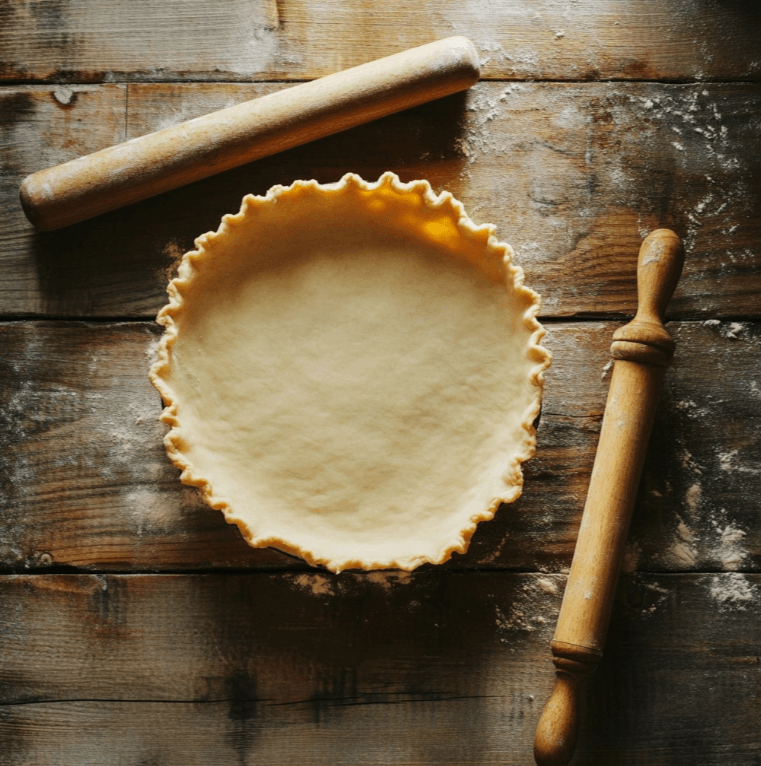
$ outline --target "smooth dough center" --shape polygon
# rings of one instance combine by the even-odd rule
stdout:
[[[225,500],[256,537],[284,538],[303,550],[319,550],[326,555],[380,561],[421,554],[450,532],[453,523],[479,515],[504,489],[503,471],[519,444],[521,417],[531,396],[525,332],[520,332],[505,289],[470,264],[459,261],[429,245],[386,232],[365,236],[357,232],[342,241],[296,243],[290,257],[278,251],[244,273],[223,270],[203,286],[204,296],[180,323],[171,384],[180,402],[178,411],[192,466],[211,480],[215,495]]]

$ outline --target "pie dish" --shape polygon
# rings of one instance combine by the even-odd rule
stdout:
[[[402,182],[390,172],[371,184],[351,173],[330,186],[307,180],[272,188],[264,197],[246,196],[238,214],[225,216],[218,231],[200,236],[168,286],[169,301],[156,320],[166,328],[150,376],[165,402],[166,448],[184,483],[198,487],[209,506],[222,511],[253,547],[271,546],[332,570],[396,568],[410,570],[426,562],[437,564],[466,549],[477,524],[520,495],[523,482],[521,464],[535,452],[534,421],[540,409],[543,375],[551,356],[539,344],[544,332],[537,320],[539,296],[523,285],[523,272],[512,263],[512,248],[496,239],[493,225],[476,226],[448,191],[435,195],[427,181]]]

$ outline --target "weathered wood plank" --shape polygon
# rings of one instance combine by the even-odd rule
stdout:
[[[683,86],[634,83],[592,84],[481,84],[466,95],[448,98],[249,165],[58,232],[35,233],[21,213],[16,192],[23,175],[46,166],[57,149],[79,154],[99,147],[120,129],[116,117],[90,138],[96,95],[80,98],[65,112],[44,87],[8,89],[11,98],[28,98],[28,109],[9,112],[5,166],[0,201],[9,212],[0,235],[0,262],[8,277],[0,287],[0,315],[149,317],[165,303],[165,285],[177,259],[200,233],[217,227],[222,214],[237,210],[245,193],[263,194],[270,186],[306,177],[332,183],[350,170],[372,180],[390,168],[406,180],[428,178],[437,190],[447,189],[463,201],[472,218],[497,224],[499,237],[513,244],[530,284],[542,294],[544,316],[604,316],[633,313],[635,305],[635,259],[643,234],[658,226],[671,226],[685,238],[688,254],[685,274],[669,309],[672,317],[758,317],[761,295],[761,154],[748,150],[761,142],[761,84]],[[282,87],[276,85],[129,85],[128,138]]]
[[[300,567],[299,562],[275,551],[250,549],[218,512],[207,509],[193,489],[182,487],[163,450],[159,397],[147,379],[147,370],[160,329],[149,323],[106,324],[13,322],[0,325],[0,511],[4,531],[0,544],[0,567],[13,569],[62,565],[107,569],[165,570],[216,567]],[[680,571],[758,569],[761,561],[761,394],[757,383],[761,323],[673,323],[679,345],[674,367],[669,371],[635,517],[628,567]],[[606,364],[614,323],[550,324],[546,345],[555,356],[548,375],[536,457],[526,465],[525,496],[479,528],[466,556],[458,556],[446,566],[559,570],[569,565],[588,483],[607,389]]]
[[[562,576],[436,572],[408,576],[289,574],[190,576],[21,576],[0,578],[0,602],[6,605],[0,635],[0,745],[7,765],[62,763],[157,764],[383,764],[530,764],[534,726],[554,678],[548,647],[564,584]],[[619,590],[605,661],[587,690],[577,763],[664,766],[756,764],[758,755],[761,624],[750,618],[761,600],[759,575],[717,574],[625,577]],[[713,714],[704,716],[708,696]]]
[[[462,200],[471,217],[496,224],[500,235],[514,246],[532,284],[543,296],[543,313],[552,317],[635,311],[633,258],[645,233],[658,226],[671,226],[685,239],[688,259],[681,285],[669,309],[672,316],[695,315],[758,316],[761,293],[761,156],[744,148],[761,142],[761,93],[755,85],[667,86],[658,84],[552,85],[482,83],[468,92],[296,150],[271,160],[275,173],[254,163],[236,193],[223,181],[207,194],[199,187],[195,201],[185,194],[171,210],[185,210],[192,228],[180,244],[190,247],[210,198],[220,200],[211,228],[228,208],[234,210],[246,188],[263,194],[282,173],[289,182],[300,176],[333,182],[350,169],[372,179],[391,168],[407,180],[423,177]],[[128,134],[134,137],[167,125],[197,116],[245,96],[240,86],[163,86],[130,86]],[[281,163],[295,161],[286,171]],[[178,215],[171,216],[176,232]]]
[[[673,323],[670,328],[678,344],[674,364],[667,377],[640,491],[646,512],[634,515],[630,540],[630,566],[634,566],[640,552],[657,567],[665,569],[724,570],[755,568],[761,561],[761,539],[756,538],[761,520],[761,382],[759,378],[760,324],[708,320],[702,323]]]
[[[0,217],[0,268],[3,274],[2,299],[3,312],[43,310],[51,272],[58,277],[54,289],[61,291],[55,301],[61,308],[69,302],[70,310],[81,311],[81,301],[73,300],[65,282],[76,286],[86,265],[76,255],[62,264],[56,264],[55,253],[46,250],[26,219],[19,204],[19,184],[32,165],[42,167],[56,165],[125,140],[125,107],[127,91],[124,85],[97,86],[0,88],[0,206],[4,214]],[[77,254],[76,242],[71,242],[70,250]]]
[[[419,3],[413,6],[398,0],[385,3],[295,0],[238,0],[212,6],[199,0],[110,4],[97,0],[60,0],[42,3],[10,1],[0,6],[0,75],[7,80],[54,80],[70,82],[192,80],[310,79],[458,33],[471,37],[482,57],[484,77],[520,79],[757,79],[760,75],[761,16],[753,3],[684,2],[676,6],[667,2],[611,0],[593,2],[522,2]]]

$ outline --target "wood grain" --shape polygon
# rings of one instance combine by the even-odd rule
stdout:
[[[566,766],[573,757],[578,734],[581,687],[597,667],[602,656],[627,541],[629,527],[665,373],[672,360],[676,344],[664,325],[665,312],[683,269],[684,253],[682,242],[671,230],[659,229],[648,234],[640,248],[637,267],[638,307],[634,320],[614,332],[611,353],[614,361],[601,429],[577,541],[551,648],[556,672],[556,684],[537,725],[533,752],[538,766]]]
[[[164,302],[166,281],[177,260],[199,234],[218,227],[222,214],[237,211],[245,193],[264,194],[272,185],[306,177],[333,183],[349,170],[371,180],[391,169],[403,179],[428,178],[436,189],[450,189],[475,220],[495,223],[499,236],[513,245],[530,285],[542,294],[545,317],[632,315],[636,304],[635,259],[644,233],[662,225],[673,229],[685,240],[688,264],[669,311],[672,317],[758,317],[761,291],[758,242],[761,238],[761,154],[743,149],[761,142],[761,85],[667,85],[647,83],[578,84],[479,84],[465,96],[453,96],[257,162],[57,232],[34,232],[18,205],[17,187],[24,175],[49,165],[41,147],[85,153],[119,133],[118,118],[103,134],[88,126],[94,116],[76,101],[68,112],[58,107],[50,89],[19,87],[7,91],[15,99],[29,94],[28,107],[7,113],[9,157],[0,200],[9,213],[0,234],[0,263],[9,276],[0,286],[0,315],[152,317]],[[130,85],[127,139],[272,90],[273,85],[166,85]],[[87,109],[101,107],[109,115],[107,103],[95,100]],[[122,93],[109,85],[101,98]]]
[[[30,225],[26,223],[19,202],[19,184],[28,171],[31,163],[44,168],[74,159],[82,154],[104,148],[125,139],[125,107],[127,92],[124,85],[97,86],[0,88],[0,204],[4,213],[0,218],[0,262],[3,274],[3,297],[1,301],[6,313],[17,311],[39,311],[44,305],[45,286],[50,270],[46,266],[46,255],[55,262],[57,253],[66,259],[65,271],[71,284],[77,284],[82,278],[76,273],[81,267],[76,241],[71,242],[68,255],[64,255],[58,247],[46,250]],[[72,292],[59,282],[60,292],[56,301],[66,314],[73,308]]]
[[[534,725],[554,674],[545,652],[564,582],[558,575],[435,572],[405,576],[377,573],[369,575],[273,574],[193,576],[7,576],[0,578],[0,602],[15,605],[0,627],[0,746],[7,766],[50,763],[169,764],[378,764],[529,764]],[[615,607],[608,654],[585,696],[586,712],[577,763],[664,766],[755,764],[759,753],[759,623],[750,618],[761,597],[758,574],[628,576],[623,580]],[[716,713],[706,720],[700,700],[710,693]]]
[[[604,0],[593,3],[512,1],[422,3],[412,6],[399,0],[382,3],[296,0],[235,0],[212,6],[200,0],[112,3],[101,0],[48,0],[44,3],[7,1],[0,6],[0,73],[5,80],[82,82],[188,80],[311,79],[458,33],[471,38],[480,52],[486,78],[575,80],[598,79],[668,80],[759,79],[761,72],[758,51],[761,41],[760,13],[753,3],[682,0],[668,4],[636,0]]]
[[[547,648],[583,506],[609,379],[606,365],[611,334],[635,309],[634,258],[644,233],[659,226],[674,228],[687,243],[687,268],[669,315],[678,352],[665,382],[630,533],[622,577],[602,665],[586,688],[576,766],[756,766],[759,762],[759,620],[761,545],[761,393],[759,389],[761,192],[761,11],[742,0],[572,0],[412,3],[327,0],[161,0],[0,0],[0,176],[0,572],[34,571],[34,575],[0,575],[0,758],[1,766],[253,764],[355,765],[530,764],[535,722],[554,679]],[[548,377],[537,456],[526,465],[525,496],[478,531],[466,557],[410,576],[318,573],[273,551],[255,551],[177,479],[162,450],[158,398],[144,375],[159,331],[149,321],[165,300],[165,287],[181,254],[248,194],[303,177],[330,182],[351,170],[373,180],[387,169],[455,192],[475,220],[494,222],[543,298],[555,364]],[[18,184],[29,173],[203,113],[456,33],[475,42],[486,79],[465,97],[452,97],[277,156],[47,236],[31,230],[18,204]]]
[[[0,325],[0,468],[6,477],[0,484],[0,512],[4,520],[0,565],[3,569],[44,568],[53,565],[106,569],[163,570],[205,568],[260,568],[301,566],[299,562],[275,551],[250,549],[219,513],[207,509],[194,490],[181,485],[163,450],[159,397],[147,379],[147,371],[160,328],[146,323],[12,322]],[[678,343],[674,366],[668,371],[634,519],[627,567],[686,571],[734,569],[755,570],[761,566],[761,473],[761,399],[757,378],[761,325],[756,323],[684,323],[670,325]],[[524,497],[478,528],[466,556],[458,556],[447,566],[558,570],[569,566],[594,455],[609,379],[606,366],[614,323],[559,323],[550,325],[545,345],[555,354],[548,374],[536,457],[526,464]]]
[[[97,216],[282,151],[469,88],[479,80],[479,58],[471,42],[461,36],[454,36],[385,57],[289,89],[285,89],[161,130],[33,174],[23,180],[20,191],[21,204],[28,219],[40,230],[53,230]]]

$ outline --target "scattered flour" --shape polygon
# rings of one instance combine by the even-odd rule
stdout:
[[[397,570],[386,570],[384,571],[377,571],[369,572],[363,575],[364,579],[369,582],[379,585],[387,592],[397,585],[404,585],[410,582],[412,577],[411,573],[407,571]]]
[[[688,566],[694,566],[697,561],[697,552],[695,548],[684,541],[678,540],[672,544],[670,551],[674,558],[681,564]]]
[[[749,554],[742,544],[747,533],[726,519],[726,511],[722,509],[708,518],[708,524],[702,523],[700,535],[680,518],[672,541],[667,550],[667,556],[681,567],[692,567],[699,563],[711,563],[720,565],[724,571],[736,571]]]
[[[680,565],[690,567],[694,566],[698,559],[698,551],[695,543],[697,538],[691,529],[680,519],[674,539],[668,550],[670,557]]]
[[[701,498],[702,490],[700,483],[694,482],[688,489],[685,494],[685,502],[690,513],[693,514],[697,511]]]
[[[644,603],[639,612],[644,616],[649,616],[655,614],[662,606],[667,605],[670,595],[670,591],[655,583],[642,582],[642,586],[648,593],[644,599]]]
[[[0,434],[0,453],[4,444],[13,445],[14,457],[6,470],[6,481],[0,481],[0,505],[4,510],[0,549],[5,560],[28,565],[40,565],[42,553],[59,559],[55,546],[49,551],[37,549],[45,544],[32,527],[45,519],[44,498],[56,494],[64,509],[76,507],[78,513],[91,515],[92,520],[115,508],[124,512],[125,523],[136,536],[158,534],[173,528],[179,512],[172,497],[163,488],[173,469],[169,468],[161,441],[166,428],[158,421],[161,408],[159,397],[146,378],[145,348],[157,338],[153,328],[143,330],[115,325],[97,329],[104,334],[97,353],[81,354],[64,363],[44,350],[45,332],[40,332],[18,349],[13,361],[16,373],[23,382],[0,405],[0,418],[5,426]],[[66,487],[84,488],[102,498],[85,504],[75,491],[62,491]],[[49,367],[42,376],[39,371],[44,363]],[[86,386],[76,383],[77,379],[88,381]]]
[[[556,584],[552,579],[542,577],[537,579],[536,584],[545,592],[552,595],[556,595],[558,593],[558,589]]]
[[[316,596],[333,595],[333,589],[331,579],[327,576],[309,573],[297,575],[293,578],[293,582],[302,589],[307,591]]]
[[[732,572],[732,573],[716,575],[710,579],[710,595],[724,608],[742,611],[746,610],[750,603],[757,600],[757,589],[742,573]]]
[[[747,556],[747,551],[742,544],[746,535],[745,531],[721,518],[714,516],[710,519],[716,541],[710,551],[710,557],[718,562],[724,571],[733,571],[738,569]],[[723,508],[720,515],[725,515]]]
[[[738,322],[732,322],[725,326],[724,327],[724,332],[722,332],[723,337],[730,339],[738,339],[739,335],[745,328],[745,324]]]
[[[372,586],[379,587],[387,593],[396,587],[405,585],[411,582],[413,576],[410,572],[399,570],[384,570],[352,574],[348,580],[345,575],[340,577],[309,572],[293,576],[292,581],[298,588],[316,596],[333,596],[344,591],[351,580],[356,585],[369,582]]]
[[[685,247],[688,253],[693,250],[703,228],[709,223],[726,227],[727,210],[739,220],[748,205],[749,196],[741,175],[737,173],[743,166],[743,158],[734,153],[735,142],[728,126],[724,124],[720,104],[723,96],[719,91],[713,93],[703,86],[685,85],[664,91],[638,96],[642,111],[649,116],[654,139],[667,130],[679,136],[678,140],[669,141],[674,154],[674,161],[693,177],[703,179],[707,188],[706,193],[686,213]],[[743,257],[740,252],[729,250],[719,256],[723,267],[730,266],[733,261]]]
[[[509,633],[513,633],[517,631],[524,632],[532,632],[537,629],[537,626],[542,626],[546,624],[546,619],[541,615],[530,617],[521,609],[514,605],[509,608],[507,616],[498,606],[495,606],[496,618],[496,623],[501,632]],[[504,635],[499,638],[504,643],[509,643],[509,638]]]
[[[677,533],[679,537],[683,540],[687,542],[693,542],[695,538],[693,532],[686,526],[681,519],[677,528]]]
[[[165,492],[149,487],[139,487],[124,494],[123,499],[124,504],[130,515],[129,519],[130,531],[138,537],[153,534],[170,533],[177,537],[178,517],[178,510],[175,503],[168,499]]]
[[[689,417],[693,419],[698,419],[708,414],[710,410],[705,406],[699,407],[697,403],[693,400],[684,399],[679,401],[674,404],[674,407],[681,412],[683,412]]]
[[[724,112],[737,109],[733,96],[716,87],[612,82],[583,87],[570,84],[561,90],[534,83],[509,84],[481,83],[469,91],[456,145],[462,190],[478,198],[486,221],[505,214],[494,211],[504,188],[510,185],[510,196],[519,203],[512,215],[519,222],[524,212],[541,216],[541,234],[507,220],[515,229],[504,234],[524,260],[542,262],[585,243],[599,223],[600,209],[592,197],[599,196],[631,216],[631,223],[645,235],[664,217],[660,201],[674,197],[664,179],[654,179],[653,193],[644,201],[633,168],[640,167],[643,140],[654,143],[695,187],[687,210],[673,210],[674,222],[685,239],[687,251],[705,251],[707,238],[721,230],[735,229],[752,216],[753,191],[745,180],[747,159],[736,151],[738,132],[753,129],[740,114],[724,124]],[[736,245],[747,239],[727,235],[725,250],[709,245],[720,272],[730,275],[751,267],[753,249]],[[475,41],[481,55],[505,69],[519,69],[518,60],[527,65],[531,57],[494,36]],[[490,194],[476,191],[484,183],[478,164],[486,156],[492,162],[518,163],[500,186],[494,185]],[[548,131],[528,133],[526,116],[541,109],[549,118]],[[596,190],[588,199],[568,189],[582,189],[592,174]],[[546,33],[564,31],[568,40],[574,30],[564,24],[564,30],[546,28]],[[545,309],[551,312],[559,298],[546,298]],[[564,300],[573,300],[574,286],[567,286]],[[696,418],[706,413],[694,406],[688,414]],[[532,253],[527,245],[538,240],[539,247]]]
[[[177,274],[177,270],[185,252],[185,251],[177,239],[171,239],[162,247],[162,254],[164,257],[164,264],[160,266],[157,276],[161,284],[167,285]]]
[[[724,471],[732,471],[734,467],[734,457],[738,454],[739,450],[735,449],[725,453],[719,453],[718,457],[720,465],[720,469]]]
[[[522,634],[538,631],[546,631],[548,637],[555,623],[560,605],[560,591],[565,579],[557,575],[546,575],[535,578],[528,578],[525,584],[516,590],[512,604],[499,603],[494,605],[496,625],[500,642],[508,644],[515,640],[522,640]]]
[[[149,342],[146,347],[145,352],[148,368],[149,368],[158,360],[158,350],[160,343],[160,338],[158,337]]]

